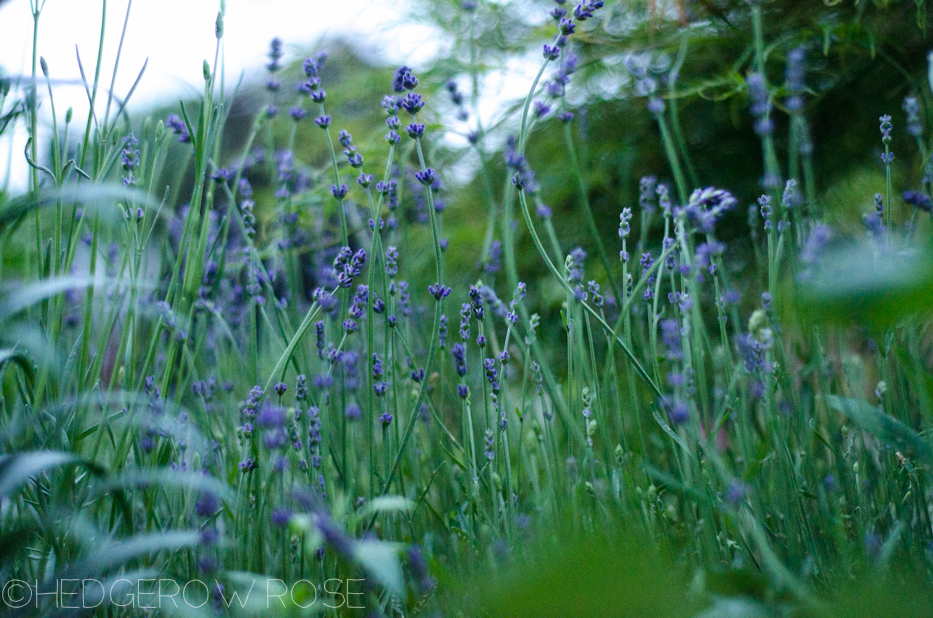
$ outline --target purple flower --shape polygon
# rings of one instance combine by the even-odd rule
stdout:
[[[880,130],[882,134],[882,142],[886,145],[891,142],[891,135],[890,135],[892,127],[891,118],[889,115],[885,114],[879,118],[880,124]]]
[[[448,296],[451,292],[451,288],[440,283],[436,283],[429,286],[429,291],[435,298],[438,301]]]
[[[671,422],[677,425],[681,425],[687,422],[690,416],[688,404],[680,400],[678,400],[668,405],[668,414]]]
[[[417,77],[412,73],[410,71],[406,71],[401,78],[401,82],[403,87],[408,90],[412,90],[418,85],[419,81]]]
[[[466,352],[466,346],[462,343],[455,343],[451,350],[451,353],[455,361],[455,368],[458,375],[462,377],[466,375],[467,371]]]
[[[400,103],[401,107],[406,110],[409,114],[414,115],[416,114],[424,107],[425,103],[424,99],[417,93],[410,93],[404,96]]]
[[[909,96],[904,99],[903,108],[907,116],[907,129],[910,134],[915,137],[920,137],[923,131],[923,127],[920,114],[921,110],[917,98],[913,96]]]
[[[409,67],[405,66],[401,66],[396,70],[393,81],[392,86],[393,91],[399,93],[413,89],[418,85],[419,81],[415,75],[411,71]]]
[[[325,129],[330,126],[331,122],[331,115],[321,115],[314,119],[314,121],[320,128]]]
[[[340,184],[340,186],[332,185],[331,190],[335,198],[340,199],[344,198],[348,192],[348,187],[344,184]]]
[[[277,508],[273,510],[271,519],[273,524],[278,527],[283,527],[287,526],[291,518],[291,512],[285,508]]]
[[[285,424],[286,416],[285,409],[279,406],[271,404],[267,399],[260,413],[258,419],[258,423],[262,428],[271,429],[280,428]]]
[[[417,545],[412,545],[408,551],[409,564],[413,574],[418,583],[421,594],[429,593],[434,587],[434,580],[429,576],[427,563],[420,549]]]
[[[431,185],[435,181],[436,175],[435,171],[431,168],[427,168],[416,172],[415,176],[418,181],[422,184],[426,186]]]
[[[139,152],[136,146],[138,146],[138,141],[132,132],[123,138],[122,163],[123,169],[128,171],[136,168],[139,164]]]
[[[801,110],[803,106],[803,99],[802,94],[805,88],[804,77],[805,79],[805,69],[804,65],[805,53],[803,45],[793,50],[788,54],[786,72],[787,89],[790,93],[785,102],[787,109],[793,113]]]
[[[736,479],[730,485],[726,493],[726,500],[734,506],[738,506],[749,494],[752,488],[746,483]]]
[[[386,95],[383,99],[381,103],[382,107],[389,116],[396,116],[399,110],[399,105],[397,97],[390,95]]]
[[[902,197],[905,203],[906,203],[925,212],[933,212],[933,200],[927,195],[921,191],[912,191],[908,190],[903,192]]]
[[[203,519],[211,516],[221,507],[219,498],[214,493],[207,491],[205,491],[200,494],[199,498],[195,504],[195,514]]]
[[[418,123],[410,123],[406,128],[406,132],[412,139],[416,139],[422,137],[425,131],[425,125]]]
[[[760,73],[753,73],[748,76],[746,81],[751,99],[751,111],[755,119],[754,129],[757,134],[762,136],[772,133],[774,128],[773,122],[769,116],[771,108],[770,97],[764,78]]]
[[[279,61],[280,61],[283,55],[282,46],[283,46],[281,38],[275,37],[270,41],[270,50],[268,54],[270,61],[267,65],[267,68],[270,73],[276,72],[280,67]]]

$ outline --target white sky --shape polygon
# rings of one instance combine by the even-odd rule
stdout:
[[[338,36],[358,44],[361,53],[388,65],[404,63],[416,66],[443,52],[442,39],[434,29],[407,21],[408,0],[227,0],[224,37],[227,83],[233,85],[244,69],[248,78],[262,74],[270,39],[278,35],[285,41],[286,59],[314,48],[323,38]],[[214,24],[220,0],[135,0],[132,4],[115,90],[120,97],[127,93],[148,57],[147,70],[131,101],[130,110],[164,104],[187,95],[198,96],[203,90],[202,59],[214,59]],[[77,83],[55,85],[55,103],[61,121],[68,106],[73,106],[76,120],[87,116],[87,97],[81,84],[75,49],[77,44],[88,81],[92,80],[98,49],[102,0],[47,0],[39,22],[39,54],[47,60],[51,79]],[[31,72],[32,22],[29,0],[12,0],[0,6],[0,64],[7,74],[28,76]],[[128,0],[109,0],[101,83],[107,88],[120,38]],[[0,140],[0,187],[12,156],[10,189],[23,190],[27,170],[22,155],[26,137],[21,127],[11,139]]]

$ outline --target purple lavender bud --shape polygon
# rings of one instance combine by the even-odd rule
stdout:
[[[419,81],[415,75],[409,71],[405,71],[401,77],[401,84],[403,88],[408,90],[412,90],[418,85]]]
[[[331,122],[331,115],[321,115],[314,119],[314,121],[320,128],[325,129],[330,126]]]
[[[348,188],[346,184],[342,184],[338,187],[332,184],[331,190],[334,197],[338,199],[342,199],[346,196],[348,192]]]
[[[903,108],[907,116],[907,129],[910,134],[915,137],[920,137],[923,131],[923,127],[920,115],[921,111],[918,99],[914,96],[909,96],[904,99]]]
[[[434,589],[434,581],[429,575],[427,562],[424,557],[420,549],[417,545],[412,545],[408,551],[409,564],[413,574],[418,583],[421,594],[425,594]]]
[[[385,412],[380,416],[380,420],[384,428],[386,428],[393,422],[393,417],[389,412]]]
[[[774,127],[773,122],[769,117],[771,106],[769,93],[763,77],[760,73],[751,73],[746,80],[749,91],[749,94],[752,100],[751,111],[756,120],[754,126],[755,132],[759,135],[766,135],[771,133]]]
[[[429,291],[435,298],[438,302],[444,298],[446,298],[451,292],[451,288],[440,283],[436,283],[429,286]]]
[[[410,93],[403,97],[400,103],[401,107],[406,110],[409,114],[414,115],[416,114],[424,107],[425,103],[424,99],[417,93]]]
[[[887,145],[891,142],[891,131],[892,127],[891,118],[889,115],[885,114],[879,118],[880,124],[880,130],[882,134],[882,142]]]
[[[266,65],[269,72],[272,73],[278,71],[280,67],[279,62],[283,56],[282,45],[282,40],[276,36],[270,43],[270,49],[268,56],[270,59],[270,63]]]
[[[123,138],[122,162],[122,166],[125,171],[131,171],[139,166],[139,150],[135,147],[139,144],[132,132]]]
[[[394,78],[392,83],[392,87],[393,91],[399,93],[404,92],[405,88],[403,81],[404,76],[406,73],[410,73],[409,67],[403,65],[395,71]]]
[[[550,60],[555,60],[559,57],[560,53],[560,48],[556,46],[552,46],[544,43],[543,50],[543,55],[545,59]]]
[[[677,425],[681,425],[685,423],[689,420],[689,409],[686,403],[682,401],[676,401],[670,406],[669,415],[671,422]]]
[[[391,95],[387,95],[382,100],[381,104],[387,115],[392,116],[397,115],[399,110],[399,106],[397,97]]]
[[[805,66],[804,68],[805,52],[803,45],[793,50],[788,54],[786,72],[787,89],[790,94],[785,101],[786,108],[792,113],[799,112],[803,106],[803,92],[805,88]]]
[[[649,111],[656,115],[659,115],[663,113],[665,108],[664,100],[653,96],[648,99],[647,107]]]
[[[195,513],[198,517],[207,518],[213,515],[221,506],[219,498],[214,494],[208,491],[200,492],[199,498],[195,504]]]
[[[409,136],[413,139],[419,138],[423,136],[425,131],[425,125],[417,123],[411,123],[406,127],[406,131]]]
[[[346,419],[350,421],[355,421],[360,419],[362,415],[361,408],[356,403],[352,403],[346,407],[345,415]]]
[[[273,524],[277,527],[284,527],[288,525],[292,515],[288,509],[284,508],[277,508],[273,510],[271,519]]]
[[[467,385],[463,384],[458,384],[458,394],[462,399],[466,399],[469,394],[469,389]]]
[[[390,145],[394,145],[398,144],[401,140],[400,135],[394,131],[391,131],[385,135],[385,139]]]
[[[931,198],[921,191],[913,191],[909,190],[903,192],[902,197],[905,203],[925,212],[933,212],[933,201]]]
[[[299,106],[289,108],[289,115],[293,120],[297,122],[302,120],[306,117],[307,113],[304,109]]]
[[[431,168],[427,168],[419,171],[415,174],[416,179],[422,184],[427,186],[432,184],[436,177],[435,171]]]
[[[736,507],[744,501],[751,491],[751,488],[748,484],[736,479],[730,485],[726,492],[726,501]]]

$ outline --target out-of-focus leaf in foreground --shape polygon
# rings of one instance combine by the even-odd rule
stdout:
[[[885,413],[880,409],[863,400],[827,395],[825,399],[828,405],[834,409],[844,414],[857,424],[860,428],[874,435],[885,442],[916,455],[926,463],[933,464],[933,452],[928,444],[919,434],[896,419]]]
[[[830,251],[822,255],[818,263],[802,269],[797,278],[796,286],[789,285],[785,290],[785,300],[792,298],[803,317],[819,321],[854,322],[878,328],[894,324],[905,315],[920,313],[925,314],[933,310],[933,253],[928,249],[886,250],[875,244],[860,244]]]
[[[566,536],[548,538],[553,544],[540,543],[517,559],[504,574],[499,573],[480,587],[482,594],[481,602],[489,616],[505,618],[540,618],[574,616],[597,618],[685,617],[691,615],[685,598],[684,587],[672,566],[644,542],[629,535],[621,535],[610,542],[604,536],[594,537]]]

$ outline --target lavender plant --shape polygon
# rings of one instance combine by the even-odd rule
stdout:
[[[481,118],[481,32],[498,5],[465,1],[454,9],[469,61],[457,70],[381,69],[380,94],[357,102],[386,124],[362,127],[338,96],[348,85],[341,54],[294,57],[274,39],[244,139],[232,150],[223,136],[237,127],[223,72],[224,2],[214,22],[215,57],[203,62],[204,92],[160,119],[132,120],[115,92],[119,49],[108,89],[100,86],[106,7],[84,131],[68,109],[59,125],[52,70],[35,49],[32,78],[0,82],[0,133],[20,124],[29,133],[30,191],[14,199],[0,193],[0,603],[21,615],[67,613],[72,594],[106,615],[556,615],[618,616],[837,615],[854,598],[909,615],[926,591],[890,606],[889,590],[928,589],[933,532],[927,472],[933,461],[928,429],[933,406],[929,352],[931,169],[924,89],[905,98],[900,118],[882,110],[876,192],[855,236],[825,207],[808,120],[809,44],[768,38],[766,4],[742,8],[752,27],[749,51],[736,59],[735,86],[749,97],[743,115],[760,144],[742,156],[758,190],[749,194],[719,186],[716,171],[696,163],[678,105],[691,31],[681,30],[676,61],[653,49],[630,55],[618,68],[647,112],[667,162],[613,199],[611,218],[592,174],[584,81],[577,77],[598,31],[618,17],[619,7],[588,0],[572,6],[556,1],[526,98],[491,124]],[[461,200],[468,190],[443,132],[465,132],[482,200]],[[557,139],[562,177],[542,173],[546,139]],[[40,128],[39,99],[48,103],[52,126]],[[36,38],[44,3],[32,4]],[[584,225],[564,224],[567,207]]]

